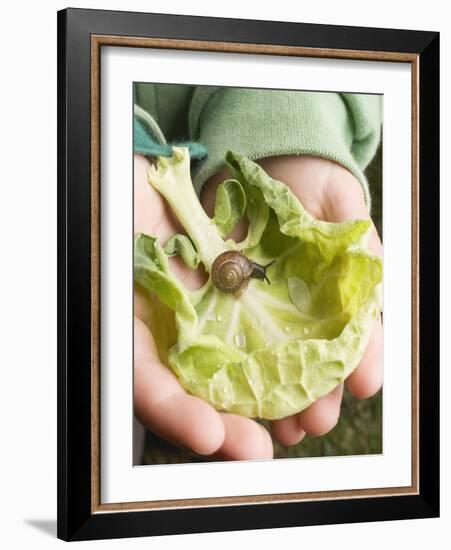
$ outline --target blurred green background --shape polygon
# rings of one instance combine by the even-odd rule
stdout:
[[[284,458],[378,454],[382,453],[382,390],[370,399],[359,401],[352,397],[345,388],[343,399],[340,418],[335,428],[325,435],[320,437],[307,436],[298,444],[289,447],[285,447],[274,441],[274,458]],[[170,444],[149,431],[147,431],[143,459],[143,464],[162,464],[210,461],[212,460],[178,448]],[[382,238],[382,146],[380,145],[377,153],[366,171],[370,186],[372,197],[372,217],[380,235]],[[262,421],[266,425],[269,429],[269,423]]]

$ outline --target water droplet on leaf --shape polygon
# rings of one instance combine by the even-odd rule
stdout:
[[[241,333],[237,333],[234,338],[235,343],[237,347],[241,349],[245,347],[246,342],[245,335]]]
[[[309,311],[311,306],[311,296],[309,288],[307,284],[301,279],[297,277],[293,277],[287,279],[288,291],[289,295],[292,302],[296,307],[300,311],[305,313]]]

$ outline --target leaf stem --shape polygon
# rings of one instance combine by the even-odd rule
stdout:
[[[173,147],[173,154],[172,158],[158,157],[156,166],[151,166],[148,172],[149,183],[165,198],[195,245],[200,261],[204,264],[207,271],[211,272],[212,265],[217,256],[223,252],[231,249],[230,243],[225,243],[218,229],[212,219],[208,217],[201,205],[195,193],[190,174],[190,164],[188,148]]]

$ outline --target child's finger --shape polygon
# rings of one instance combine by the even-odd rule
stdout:
[[[253,420],[249,418],[229,413],[219,413],[223,422],[225,430],[224,442],[217,452],[216,456],[230,460],[250,460],[273,459],[273,446],[270,434],[264,427]]]
[[[379,318],[375,325],[365,352],[358,366],[346,380],[347,387],[354,397],[361,399],[366,399],[378,392],[382,385],[383,375],[383,332],[381,320]]]
[[[299,424],[307,434],[318,436],[325,434],[334,428],[339,418],[343,389],[342,383],[327,395],[319,399],[299,414]]]
[[[180,385],[174,374],[158,360],[152,336],[146,325],[140,319],[135,319],[134,395],[134,403],[135,413],[140,422],[165,439],[179,446],[191,449],[198,454],[209,455],[218,450],[223,443],[225,434],[224,425],[219,414],[209,405],[201,399],[187,394]]]
[[[383,246],[379,236],[375,227],[374,227],[371,233],[368,245],[368,248],[374,253],[382,258],[383,256]]]
[[[274,437],[284,446],[290,446],[298,443],[305,437],[306,433],[299,423],[299,415],[297,414],[278,420],[272,421],[271,430]]]

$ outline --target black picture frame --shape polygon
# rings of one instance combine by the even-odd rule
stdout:
[[[65,540],[79,540],[268,528],[435,517],[439,516],[439,33],[433,32],[170,15],[78,9],[67,9],[58,12],[58,537]],[[414,56],[417,63],[418,132],[417,136],[418,164],[419,271],[418,302],[419,375],[418,396],[418,494],[322,500],[143,510],[124,510],[100,512],[93,505],[93,447],[96,443],[92,436],[92,344],[93,340],[92,295],[92,176],[91,89],[92,35],[105,36],[132,37],[277,46],[292,46],[330,51],[330,58],[353,52],[374,52],[374,59],[384,59],[391,52]]]

